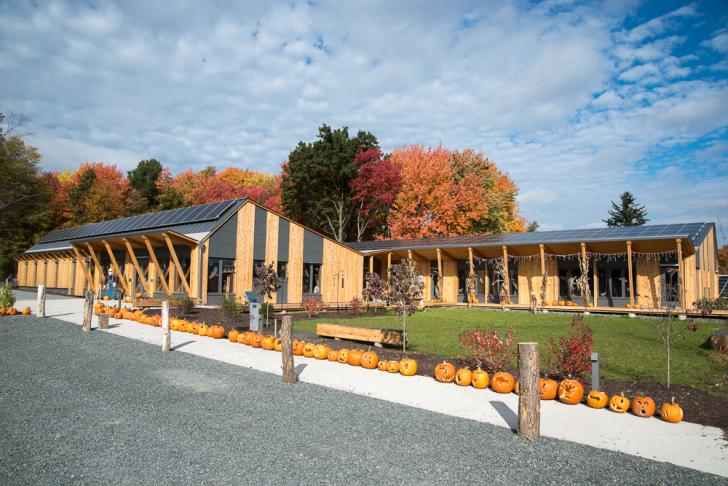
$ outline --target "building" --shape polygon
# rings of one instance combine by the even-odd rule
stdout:
[[[81,296],[87,287],[98,291],[109,268],[125,278],[120,280],[126,294],[154,298],[187,295],[204,304],[217,305],[227,293],[240,299],[253,288],[254,267],[261,263],[274,263],[282,286],[272,300],[281,307],[300,307],[306,297],[318,298],[330,306],[362,297],[365,271],[377,273],[386,279],[388,266],[411,257],[425,280],[425,302],[444,304],[465,303],[468,275],[475,274],[474,293],[470,300],[477,305],[499,305],[503,293],[513,306],[527,306],[534,295],[539,303],[544,282],[546,304],[562,301],[582,302],[574,278],[581,275],[580,262],[588,259],[588,279],[594,308],[660,308],[675,300],[684,309],[702,297],[717,298],[718,290],[716,227],[711,223],[678,224],[402,240],[383,240],[342,244],[306,228],[277,213],[246,199],[237,199],[51,231],[25,252],[17,255],[19,287],[33,287],[43,283],[51,291]]]

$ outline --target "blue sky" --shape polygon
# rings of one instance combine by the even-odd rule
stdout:
[[[41,149],[44,169],[72,168],[84,161],[114,162],[126,171],[143,158],[155,157],[175,171],[208,165],[237,166],[276,172],[298,140],[312,140],[320,123],[373,131],[386,151],[410,144],[478,149],[509,172],[521,189],[519,199],[525,217],[539,221],[544,229],[601,226],[611,199],[629,189],[646,205],[652,222],[716,221],[728,226],[728,4],[724,1],[700,2],[409,2],[405,1],[269,3],[218,2],[215,9],[200,1],[168,3],[130,0],[123,2],[0,2],[0,111],[27,114],[32,143]]]

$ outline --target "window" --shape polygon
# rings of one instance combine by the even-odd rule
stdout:
[[[219,265],[220,261],[216,259],[208,259],[208,278],[207,289],[208,293],[216,293],[220,291],[220,286],[219,282],[220,278],[220,267]]]
[[[224,259],[220,261],[222,265],[221,283],[222,293],[232,293],[234,285],[235,261],[231,259]]]
[[[288,278],[288,262],[279,262],[281,261],[277,262],[277,274],[280,280],[287,280]]]
[[[320,277],[321,264],[308,263],[304,263],[303,268],[303,293],[316,294],[321,294]]]
[[[430,260],[430,275],[432,284],[431,287],[431,297],[435,299],[440,299],[439,290],[439,285],[440,277],[438,271],[438,264],[437,260]]]

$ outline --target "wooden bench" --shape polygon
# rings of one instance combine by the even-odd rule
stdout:
[[[139,299],[134,299],[133,304],[133,308],[140,308],[161,307],[162,303],[162,299],[138,298]]]
[[[357,341],[370,342],[375,344],[402,345],[403,337],[403,332],[398,330],[388,329],[369,328],[341,325],[325,323],[317,323],[316,332],[318,336],[327,337]]]

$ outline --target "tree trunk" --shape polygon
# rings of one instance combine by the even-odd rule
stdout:
[[[407,335],[406,326],[406,310],[405,310],[402,315],[403,336],[403,343],[402,341],[403,348],[403,352],[406,352]]]
[[[282,361],[282,369],[283,367],[282,379],[283,383],[293,384],[297,382],[297,375],[295,370],[292,349],[292,317],[288,315],[283,317],[281,329]]]
[[[42,285],[38,285],[37,302],[37,317],[46,317],[45,309],[46,299],[46,289],[45,285],[41,284]]]
[[[82,329],[83,332],[89,332],[91,329],[91,322],[93,314],[94,297],[94,293],[90,290],[86,290],[85,296]]]
[[[539,385],[539,356],[537,343],[530,342],[528,343],[518,343],[519,392],[518,427],[518,435],[534,442],[540,439],[540,408]]]
[[[171,344],[171,336],[169,324],[169,301],[166,300],[162,302],[162,352],[169,352]]]
[[[671,384],[670,367],[670,342],[667,347],[667,386],[665,386],[669,389]]]

